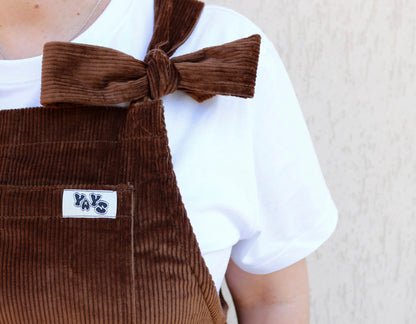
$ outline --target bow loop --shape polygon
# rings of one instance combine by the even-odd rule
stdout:
[[[163,50],[159,48],[156,48],[149,51],[145,57],[144,62],[148,65],[146,70],[149,87],[149,91],[151,99],[158,99],[163,96],[171,93],[177,90],[179,81],[179,74],[174,64]]]

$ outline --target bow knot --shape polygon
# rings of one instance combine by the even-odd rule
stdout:
[[[149,87],[150,97],[153,99],[158,99],[163,96],[174,92],[178,89],[179,79],[179,74],[174,64],[165,52],[158,48],[156,48],[149,51],[148,52],[144,60],[147,65],[146,71]]]

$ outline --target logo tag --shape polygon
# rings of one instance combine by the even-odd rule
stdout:
[[[109,190],[97,190],[65,189],[63,193],[62,208],[62,214],[63,218],[110,218],[115,219],[117,211],[117,192]]]

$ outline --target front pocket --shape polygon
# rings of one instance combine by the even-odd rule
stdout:
[[[133,208],[134,202],[133,185],[121,185],[27,186],[16,186],[0,185],[0,323],[128,323],[132,321],[134,297],[133,266],[133,231],[134,221]],[[98,190],[115,191],[117,198],[117,210],[114,218],[63,217],[62,208],[62,197],[65,189],[88,190]]]

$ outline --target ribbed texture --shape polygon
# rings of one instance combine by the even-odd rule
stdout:
[[[203,7],[203,3],[192,0],[156,0],[154,33],[144,62],[116,50],[97,46],[62,42],[50,42],[45,45],[42,69],[42,80],[41,103],[44,105],[61,102],[93,105],[112,104],[135,101],[147,98],[157,99],[177,90],[183,90],[196,100],[202,102],[217,94],[248,98],[253,96],[261,37],[256,35],[219,46],[212,47],[171,59],[169,58],[191,33]]]
[[[181,88],[200,102],[216,94],[224,94],[248,97],[253,96],[260,39],[258,35],[221,46],[210,48],[173,59],[168,59],[191,33],[202,9],[202,3],[192,0],[156,0],[154,33],[145,63],[119,52],[100,47],[62,43],[50,43],[45,46],[42,80],[42,101],[47,107],[0,111],[0,324],[113,323],[213,324],[226,323],[226,304],[219,298],[214,283],[202,257],[178,189],[171,160],[162,103],[157,98]],[[119,199],[116,219],[62,218],[62,193],[64,189],[116,190]],[[92,106],[132,101],[128,109],[119,107]]]
[[[1,124],[0,219],[0,323],[224,323],[225,319],[214,284],[201,256],[177,187],[170,157],[161,101],[131,104],[130,109],[82,106],[37,108],[0,111]],[[118,211],[116,219],[62,219],[62,189],[79,189],[116,190],[118,194]],[[114,120],[119,132],[109,135],[101,131],[101,126]],[[90,122],[82,116],[92,111],[100,122]],[[31,136],[19,136],[23,125],[30,130]],[[44,131],[60,140],[45,137]],[[48,123],[47,129],[38,126]],[[113,116],[124,122],[122,126]]]
[[[178,89],[179,78],[179,74],[175,66],[164,51],[160,49],[151,49],[147,54],[145,58],[145,62],[147,63],[147,78],[149,85],[149,94],[152,99],[157,99],[165,95],[173,92]]]
[[[173,55],[176,50],[189,36],[193,30],[202,11],[204,5],[202,2],[194,0],[176,0],[172,1],[162,0],[155,0],[155,8],[154,31],[152,39],[148,47],[148,51],[149,51],[155,48],[159,48],[166,52],[169,57]]]
[[[83,189],[87,190],[96,188],[96,185],[91,184],[83,185],[38,185],[34,186],[16,185],[0,185],[0,218],[15,217],[23,218],[28,217],[55,218],[62,218],[62,195],[64,189]],[[117,192],[117,208],[119,216],[127,217],[131,217],[133,202],[133,186],[127,185],[100,185],[100,190],[111,190]]]
[[[201,102],[217,94],[237,96],[247,98],[254,96],[254,90],[260,43],[260,35],[254,35],[247,38],[242,39],[219,46],[209,47],[196,52],[171,59],[160,49],[153,49],[149,51],[146,63],[118,51],[102,47],[69,43],[53,42],[45,44],[42,73],[42,86],[41,101],[43,105],[59,102],[67,102],[92,105],[111,104],[133,101],[149,97],[156,99],[178,90],[184,90],[196,100]],[[68,70],[68,66],[74,67]]]
[[[201,102],[217,94],[235,96],[246,98],[253,98],[260,44],[261,39],[259,35],[255,35],[242,39],[219,46],[210,47],[196,52],[171,59],[179,72],[181,81],[179,82],[178,89],[185,91],[197,101]]]

